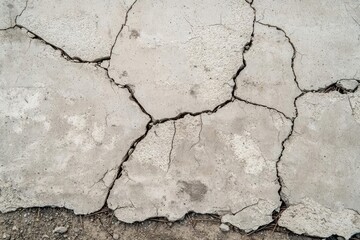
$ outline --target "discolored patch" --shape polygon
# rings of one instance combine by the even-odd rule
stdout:
[[[190,182],[183,181],[179,181],[178,183],[183,185],[183,186],[182,190],[190,196],[190,200],[193,201],[200,201],[204,199],[204,197],[208,190],[207,186],[198,180],[194,181],[188,181]]]
[[[131,40],[132,38],[137,39],[140,35],[140,34],[137,30],[133,29],[132,28],[131,33],[129,37]]]

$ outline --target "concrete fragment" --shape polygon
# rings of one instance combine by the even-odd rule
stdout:
[[[117,35],[125,21],[126,13],[134,0],[107,0],[101,1],[93,0],[89,0],[85,2],[74,0],[63,0],[58,2],[43,0],[28,0],[28,5],[26,11],[18,19],[18,24],[25,27],[39,36],[48,42],[62,49],[73,58],[78,58],[89,61],[95,60],[110,56],[110,52]]]
[[[263,105],[277,109],[289,117],[295,117],[295,111],[294,100],[301,92],[298,88],[294,79],[295,77],[292,71],[292,63],[293,49],[291,45],[283,32],[275,28],[269,27],[256,23],[255,27],[253,40],[251,48],[244,55],[247,65],[236,79],[237,85],[237,89],[235,95],[240,98],[254,103]]]
[[[295,233],[300,234],[304,234],[312,236],[328,237],[332,235],[337,235],[344,236],[347,240],[355,233],[360,232],[360,218],[359,214],[352,210],[348,209],[338,210],[330,209],[310,199],[304,199],[300,204],[292,205],[284,212],[283,212],[279,221],[279,225],[288,228]]]
[[[26,6],[26,0],[1,0],[0,3],[0,29],[6,29],[12,27],[16,24],[15,21],[18,15],[20,15],[25,8]]]
[[[360,231],[360,188],[360,96],[360,92],[344,94],[335,91],[328,93],[307,93],[297,101],[298,110],[299,114],[295,121],[293,134],[287,142],[279,166],[279,173],[283,181],[282,196],[290,206],[281,216],[279,224],[297,233],[306,233],[322,237],[327,237],[333,234],[341,235],[348,238],[352,234]]]
[[[323,88],[334,83],[339,79],[346,78],[360,78],[360,43],[359,38],[360,28],[359,24],[360,20],[359,0],[334,0],[322,1],[304,0],[300,1],[296,0],[290,0],[285,3],[281,0],[262,0],[254,2],[253,6],[257,9],[257,19],[261,22],[277,26],[283,29],[290,38],[297,51],[294,67],[300,88],[310,90]]]
[[[348,91],[353,91],[359,86],[359,82],[356,80],[351,79],[347,80],[348,79],[344,80],[346,79],[342,80],[340,80],[336,83],[336,87],[337,86]]]
[[[230,229],[230,227],[226,224],[222,223],[219,228],[220,228],[220,230],[224,232],[228,232]]]
[[[38,40],[32,39],[19,29],[0,31],[0,184],[1,188],[0,203],[0,211],[12,211],[19,207],[56,206],[72,209],[77,213],[88,213],[100,209],[103,205],[109,188],[116,176],[117,170],[122,160],[133,141],[144,133],[148,117],[142,113],[137,104],[129,99],[128,91],[111,85],[105,71],[94,64],[83,64],[70,62],[61,57],[61,53]]]
[[[241,102],[236,101],[223,107],[213,114],[203,114],[193,117],[189,115],[176,121],[169,121],[154,126],[148,133],[147,137],[139,143],[127,162],[123,166],[122,176],[116,181],[108,200],[108,206],[115,211],[117,218],[126,222],[140,221],[153,217],[165,217],[172,221],[182,218],[187,212],[192,211],[199,213],[216,213],[223,216],[223,222],[228,222],[242,229],[249,231],[272,221],[271,212],[279,207],[281,203],[277,192],[279,188],[276,173],[276,162],[280,155],[282,148],[281,143],[290,132],[291,122],[275,111]]]
[[[231,93],[234,83],[232,78],[242,64],[242,56],[243,48],[250,39],[254,14],[248,3],[244,1],[236,1],[206,0],[194,1],[190,0],[182,1],[171,0],[159,1],[143,0],[135,4],[128,18],[127,25],[118,38],[113,50],[113,54],[110,62],[109,75],[119,84],[132,86],[135,92],[135,96],[148,112],[156,119],[173,117],[183,112],[197,112],[213,108],[231,98]]]

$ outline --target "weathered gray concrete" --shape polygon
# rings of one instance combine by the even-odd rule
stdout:
[[[117,35],[125,21],[125,15],[134,0],[106,0],[102,1],[94,0],[88,0],[85,2],[73,0],[49,1],[45,0],[28,0],[26,11],[19,17],[17,23],[33,32],[48,42],[62,49],[73,58],[79,58],[83,60],[91,61],[111,56],[109,55]]]
[[[208,0],[194,1],[190,0],[182,1],[167,0],[159,1],[142,0],[135,4],[127,21],[127,25],[120,35],[114,47],[109,70],[109,74],[118,83],[132,86],[135,92],[135,96],[155,119],[174,117],[183,112],[197,112],[213,108],[231,98],[231,94],[234,82],[232,78],[242,65],[242,54],[245,44],[250,41],[254,15],[253,11],[245,1],[234,1]]]
[[[305,233],[316,236],[327,237],[333,234],[337,234],[348,238],[353,234],[360,231],[360,176],[360,91],[343,95],[337,92],[326,93],[308,93],[298,99],[297,104],[299,114],[295,121],[293,133],[286,145],[279,166],[279,173],[283,182],[282,194],[283,198],[290,206],[282,215],[279,224],[297,233]]]
[[[218,214],[223,224],[230,225],[249,231],[267,223],[283,226],[295,232],[324,237],[334,234],[349,237],[360,230],[360,143],[360,5],[358,0],[254,0],[161,1],[139,0],[91,1],[0,0],[0,211],[11,211],[19,207],[56,206],[72,209],[77,213],[91,213],[108,204],[120,220],[131,222],[162,216],[172,220],[180,219],[189,211]],[[273,211],[278,211],[281,203],[287,204],[278,221],[272,217]]]
[[[343,78],[355,78],[360,79],[360,42],[359,38],[360,24],[360,9],[358,0],[323,0],[319,1],[307,0],[290,0],[285,3],[281,0],[255,0],[253,4],[257,11],[257,19],[261,22],[277,26],[283,29],[288,35],[295,46],[297,51],[294,67],[300,87],[303,89],[316,89],[323,88]]]
[[[194,211],[200,213],[216,213],[223,216],[222,221],[227,222],[247,231],[253,230],[272,221],[272,212],[279,207],[281,203],[278,193],[279,187],[276,174],[276,164],[282,149],[281,142],[289,135],[291,122],[275,111],[241,102],[236,101],[227,105],[214,114],[202,114],[196,117],[188,116],[178,120],[155,125],[149,132],[145,139],[138,144],[135,150],[123,167],[123,175],[117,180],[108,200],[109,208],[114,209],[117,217],[121,220],[127,222],[141,221],[148,218],[162,216],[172,220],[181,219],[188,211]]]
[[[20,207],[49,206],[58,206],[72,209],[77,213],[89,213],[98,210],[103,206],[108,190],[117,174],[118,167],[133,141],[144,133],[148,118],[133,101],[129,100],[128,90],[112,86],[103,69],[90,64],[71,63],[60,56],[60,51],[57,51],[38,40],[30,39],[25,32],[16,29],[0,32],[0,153],[0,211],[10,211]]]
[[[14,26],[16,18],[20,15],[25,8],[26,4],[26,0],[0,0],[0,29],[6,29]]]
[[[301,92],[298,88],[295,81],[295,77],[292,71],[292,58],[294,51],[289,41],[283,32],[274,28],[266,26],[256,23],[255,25],[252,46],[244,55],[247,65],[245,69],[241,73],[236,80],[237,84],[235,95],[240,98],[255,103],[271,107],[280,111],[289,117],[295,117],[295,111],[294,100]]]

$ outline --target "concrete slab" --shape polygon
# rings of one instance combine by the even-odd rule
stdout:
[[[90,61],[110,57],[110,52],[117,35],[125,21],[126,12],[135,0],[107,0],[103,1],[91,0],[85,2],[74,0],[51,1],[43,0],[28,0],[26,11],[18,19],[17,24],[25,27],[39,36],[46,41],[64,50],[70,57]]]
[[[25,32],[17,29],[0,32],[0,154],[0,211],[5,212],[14,210],[21,207],[50,206],[66,207],[82,214],[93,212],[100,209],[104,204],[109,188],[116,176],[119,166],[133,141],[145,132],[145,126],[149,119],[130,98],[128,91],[111,85],[104,70],[94,65],[69,62],[60,56],[60,52],[38,40],[30,39]]]
[[[310,90],[320,89],[332,84],[341,79],[346,78],[355,78],[360,79],[360,42],[359,38],[360,30],[360,12],[359,1],[355,0],[334,0],[320,1],[304,0],[300,1],[296,0],[290,0],[285,3],[281,0],[262,0],[253,2],[257,12],[257,20],[261,22],[277,26],[281,28],[287,33],[295,47],[297,52],[297,56],[295,60],[294,67],[300,88]]]
[[[292,59],[294,51],[289,41],[283,32],[275,28],[256,23],[254,29],[254,35],[251,48],[246,52],[244,56],[247,65],[236,79],[237,87],[235,92],[235,96],[250,102],[262,105],[276,109],[289,117],[295,117],[296,113],[295,109],[294,100],[301,92],[295,81],[295,76],[292,70]]]
[[[291,122],[277,112],[266,108],[235,101],[222,108],[213,114],[203,114],[193,117],[189,115],[181,119],[156,125],[151,129],[145,139],[139,143],[127,162],[123,166],[122,175],[116,182],[109,196],[108,205],[119,219],[126,222],[142,221],[148,218],[157,217],[165,217],[172,221],[180,219],[189,211],[200,213],[216,213],[223,217],[222,222],[228,222],[248,232],[272,221],[272,212],[280,206],[281,202],[278,194],[279,186],[276,174],[276,163],[282,150],[281,142],[287,137],[290,131]]]
[[[323,237],[327,237],[336,234],[349,238],[353,234],[360,231],[360,188],[360,144],[360,91],[343,95],[337,92],[323,93],[308,93],[298,99],[297,103],[299,114],[295,121],[293,134],[285,144],[285,149],[279,165],[279,173],[283,182],[282,194],[283,198],[290,206],[283,214],[280,219],[279,224],[297,233],[303,233]]]
[[[117,40],[110,63],[109,74],[119,84],[132,86],[137,98],[154,118],[158,119],[174,117],[183,112],[198,112],[211,109],[231,98],[231,94],[234,83],[232,79],[242,65],[242,56],[243,48],[250,39],[254,17],[254,12],[246,1],[233,1],[209,0],[194,1],[190,0],[182,1],[169,0],[163,1],[142,0],[135,4],[128,19],[127,24]]]

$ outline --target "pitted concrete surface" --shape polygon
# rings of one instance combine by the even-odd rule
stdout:
[[[191,212],[216,216],[224,232],[231,226],[249,232],[271,224],[284,227],[295,233],[325,238],[334,235],[349,238],[360,231],[360,7],[358,0],[291,0],[287,1],[271,0],[152,1],[148,0],[120,1],[88,1],[0,0],[0,212],[8,212],[23,208],[51,206],[68,208],[78,214],[93,214],[100,210],[112,211],[119,220],[129,223],[155,219],[179,220]]]
[[[216,213],[224,216],[222,220],[247,231],[256,229],[260,226],[272,222],[272,212],[281,206],[280,198],[277,192],[280,188],[276,176],[276,163],[282,151],[281,142],[288,136],[292,122],[276,111],[236,101],[227,105],[214,114],[204,114],[194,117],[190,116],[174,121],[170,121],[156,126],[151,129],[144,141],[140,142],[128,161],[123,165],[123,175],[117,180],[109,198],[109,207],[114,209],[117,217],[126,222],[132,222],[149,218],[162,216],[172,220],[178,220],[190,211],[201,213]]]
[[[244,1],[201,0],[197,1],[190,0],[182,1],[159,1],[143,0],[134,5],[125,27],[115,44],[112,57],[110,63],[109,74],[119,84],[132,86],[135,96],[155,119],[169,118],[174,117],[184,112],[198,112],[214,108],[225,101],[231,98],[234,83],[233,78],[242,64],[242,55],[244,47],[250,40],[253,27],[254,13],[253,9]]]
[[[21,207],[44,206],[50,205],[67,207],[78,213],[90,213],[102,208],[108,191],[117,174],[119,165],[132,143],[142,134],[149,119],[131,99],[128,90],[112,87],[104,70],[92,64],[70,62],[60,57],[60,53],[38,40],[29,38],[25,32],[19,29],[0,32],[0,63],[2,68],[0,75],[0,117],[1,149],[0,184],[1,188],[0,203],[0,211],[9,211]]]

